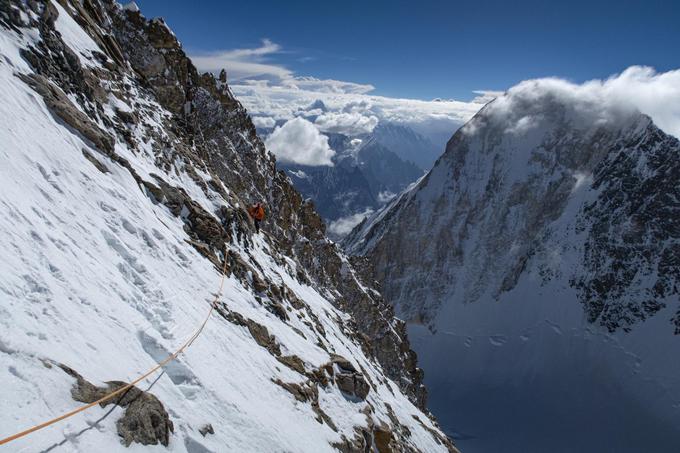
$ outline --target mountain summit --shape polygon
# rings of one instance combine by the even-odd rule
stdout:
[[[627,103],[589,85],[579,87],[552,79],[524,82],[486,106],[451,138],[443,155],[420,182],[355,229],[344,241],[349,252],[363,256],[398,315],[410,322],[410,332],[422,362],[433,397],[432,408],[450,432],[467,439],[460,444],[466,451],[559,452],[600,452],[675,451],[680,445],[680,434],[674,426],[679,414],[680,368],[676,359],[679,329],[680,253],[680,143]]]

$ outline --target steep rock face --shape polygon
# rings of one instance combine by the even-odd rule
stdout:
[[[2,220],[3,247],[13,253],[2,273],[1,290],[9,302],[3,309],[2,357],[11,371],[5,382],[18,389],[15,398],[34,397],[21,373],[42,379],[42,385],[68,389],[61,376],[44,370],[34,357],[54,359],[104,381],[148,367],[148,360],[161,361],[189,327],[183,321],[196,323],[205,307],[191,302],[207,299],[219,277],[215,269],[227,268],[226,292],[218,302],[219,318],[194,347],[203,353],[172,366],[154,388],[179,429],[168,441],[173,450],[210,448],[190,434],[208,421],[216,428],[209,445],[229,444],[242,451],[261,451],[273,446],[314,452],[339,444],[372,447],[374,426],[390,430],[401,449],[454,450],[432,421],[422,415],[426,392],[402,323],[333,243],[326,240],[323,222],[310,204],[303,201],[262,144],[243,106],[231,95],[225,78],[198,73],[163,20],[146,20],[139,12],[110,1],[63,2],[3,2],[0,6],[3,85],[5,89],[3,140],[7,144],[2,203],[10,214]],[[350,358],[372,388],[360,387],[364,402],[346,401],[335,383],[318,371],[333,352]],[[315,405],[300,412],[276,381],[311,380],[320,390]],[[268,211],[263,235],[255,235],[244,206],[257,200],[265,201]],[[69,407],[69,403],[43,389],[45,410],[20,414],[29,422]],[[127,342],[127,354],[103,363],[114,338]],[[89,430],[80,448],[103,441]],[[47,445],[60,437],[47,431],[37,436]],[[238,395],[255,392],[253,411]],[[194,399],[211,406],[209,413],[191,405]],[[292,408],[297,425],[292,429],[286,407]],[[418,414],[428,422],[423,427],[410,416]],[[346,415],[363,410],[359,423]],[[100,353],[90,359],[83,344]],[[231,404],[243,415],[228,415]],[[32,304],[26,311],[18,308],[28,299]],[[312,434],[320,422],[326,427],[317,434]],[[40,248],[24,242],[24,233]],[[96,268],[96,278],[82,279]],[[79,368],[85,359],[93,369]]]
[[[363,256],[397,313],[412,324],[409,330],[424,367],[433,400],[432,408],[449,431],[470,437],[461,444],[468,451],[504,448],[508,451],[635,451],[653,445],[656,451],[671,451],[680,444],[680,435],[670,427],[679,412],[673,394],[679,390],[678,369],[671,357],[677,352],[678,282],[676,251],[679,243],[678,186],[680,143],[657,128],[650,119],[617,101],[585,93],[573,94],[550,81],[523,83],[486,107],[450,139],[445,153],[426,177],[356,229],[344,242],[350,252]],[[604,418],[594,433],[587,426]],[[588,432],[576,439],[574,432]],[[524,426],[539,426],[530,432]]]

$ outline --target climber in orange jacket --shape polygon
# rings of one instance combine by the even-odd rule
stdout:
[[[265,215],[265,211],[263,205],[259,202],[248,209],[249,215],[253,218],[257,234],[260,230],[260,222],[264,219]]]

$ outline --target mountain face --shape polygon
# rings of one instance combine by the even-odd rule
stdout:
[[[358,140],[341,134],[329,134],[329,145],[337,152],[333,159],[334,166],[309,166],[285,163],[278,166],[289,175],[294,186],[303,196],[312,200],[317,210],[329,226],[329,235],[333,238],[340,238],[366,215],[378,209],[422,175],[422,171],[413,163],[405,161],[370,137]],[[351,224],[351,218],[358,218]]]
[[[402,159],[409,162],[412,162],[425,171],[429,170],[441,153],[441,149],[435,145],[430,140],[411,129],[410,127],[394,123],[384,122],[380,122],[370,135],[372,139],[393,152]]]
[[[335,166],[310,166],[289,164],[279,165],[289,176],[294,186],[304,197],[313,200],[316,209],[325,221],[329,224],[340,218],[350,216],[356,213],[376,209],[379,205],[376,197],[366,177],[359,167],[346,160],[336,161]]]
[[[369,137],[362,144],[356,154],[356,160],[367,180],[373,193],[381,204],[389,200],[423,175],[423,171],[411,162],[402,160],[393,152],[379,143],[376,139]]]
[[[203,320],[215,298],[215,311],[202,333],[180,357],[127,393],[114,409],[97,407],[11,443],[13,450],[125,451],[125,447],[160,444],[175,452],[248,451],[457,451],[426,412],[422,373],[408,344],[404,324],[338,248],[325,237],[322,219],[291,185],[262,144],[245,109],[231,94],[224,74],[199,74],[163,20],[146,20],[133,4],[124,8],[112,0],[0,2],[1,153],[0,180],[0,246],[4,252],[0,265],[0,355],[3,388],[2,437],[66,412],[134,379],[176,350]],[[256,201],[264,201],[268,213],[257,235],[244,208]],[[218,292],[222,269],[227,270],[223,288]]]
[[[618,102],[590,92],[573,93],[550,81],[523,83],[488,105],[450,139],[445,152],[428,175],[354,230],[345,240],[345,249],[360,256],[380,284],[386,299],[394,305],[398,316],[409,321],[409,333],[423,365],[432,399],[430,407],[466,452],[671,452],[680,449],[679,415],[680,367],[676,358],[679,346],[680,236],[680,142],[657,128],[649,118]]]

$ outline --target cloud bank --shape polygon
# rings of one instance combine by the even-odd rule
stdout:
[[[333,235],[339,237],[346,236],[356,226],[367,217],[371,215],[374,211],[368,207],[365,211],[337,219],[337,220],[331,222],[328,227],[328,231]]]
[[[601,90],[606,97],[610,98],[616,102],[629,103],[652,118],[657,126],[666,132],[680,138],[680,69],[661,73],[657,73],[652,67],[632,66],[618,76],[610,78],[602,82],[595,81],[585,85],[585,89]]]
[[[266,140],[264,145],[282,162],[313,166],[333,166],[332,157],[336,154],[329,146],[328,137],[320,133],[314,124],[302,118],[298,117],[286,122],[283,126],[276,127]]]
[[[350,135],[363,132],[369,132],[380,122],[392,122],[406,125],[429,138],[436,136],[441,138],[433,141],[443,147],[444,143],[459,127],[470,119],[484,104],[449,100],[445,101],[431,101],[403,98],[393,98],[357,92],[353,87],[347,91],[337,90],[339,85],[334,85],[334,90],[320,89],[314,90],[297,88],[266,82],[232,83],[231,90],[252,115],[272,118],[277,121],[286,121],[299,116],[304,117],[315,123],[325,132],[341,132]],[[311,105],[324,105],[325,111],[318,109],[308,110]]]
[[[370,132],[380,122],[396,122],[412,127],[441,146],[455,131],[478,111],[484,103],[493,98],[493,92],[478,92],[479,96],[470,102],[450,100],[421,100],[378,96],[370,94],[374,89],[374,85],[297,75],[275,60],[286,52],[281,46],[265,38],[259,47],[248,49],[238,49],[209,52],[195,52],[191,54],[192,60],[199,70],[217,73],[223,68],[227,70],[228,80],[232,91],[256,119],[257,127],[270,128],[275,124],[301,116],[316,124],[322,132],[333,132],[353,135]],[[315,104],[324,106],[324,110],[308,111],[308,106]]]
[[[500,97],[488,107],[488,112],[508,124],[508,133],[523,134],[540,121],[540,115],[546,110],[546,103],[555,103],[566,106],[566,113],[576,126],[587,127],[592,124],[604,124],[608,122],[616,122],[630,118],[632,114],[638,111],[650,116],[657,126],[669,134],[680,137],[680,70],[657,73],[652,67],[632,66],[621,73],[602,80],[595,79],[581,84],[577,84],[558,78],[547,78],[524,81],[509,89],[506,96]]]
[[[277,147],[275,152],[281,160],[292,162],[316,162],[320,165],[329,165],[330,154],[319,135],[312,135],[312,126],[322,133],[340,133],[352,136],[370,132],[381,122],[391,122],[409,126],[443,148],[444,144],[457,129],[465,123],[487,103],[498,97],[493,107],[499,110],[509,97],[503,97],[503,92],[484,90],[474,91],[476,97],[468,102],[443,99],[423,100],[372,95],[373,85],[296,75],[284,66],[272,61],[285,51],[279,45],[265,38],[259,47],[248,49],[238,49],[192,55],[193,62],[200,70],[218,72],[223,68],[227,69],[231,89],[253,117],[257,127],[267,129],[297,118],[304,118],[306,122],[294,122],[287,128],[280,128],[276,139],[266,141]],[[636,108],[650,116],[661,129],[680,138],[680,70],[658,73],[651,67],[633,66],[604,80],[592,80],[579,85],[559,78],[548,78],[525,81],[509,89],[508,93],[516,95],[522,92],[525,99],[531,99],[531,94],[537,87],[546,88],[592,113],[595,105],[604,116],[618,109]],[[305,139],[314,148],[308,152],[301,149],[302,142],[294,143],[298,152],[304,155],[295,159],[290,148],[283,145],[284,136],[289,143],[293,138],[289,131],[306,132]],[[522,133],[534,125],[532,117],[525,117],[508,126],[513,133]]]
[[[314,123],[321,131],[326,132],[340,133],[350,136],[373,132],[379,121],[377,117],[373,115],[368,116],[358,112],[347,113],[343,112],[338,113],[334,112],[320,114],[316,119]]]

